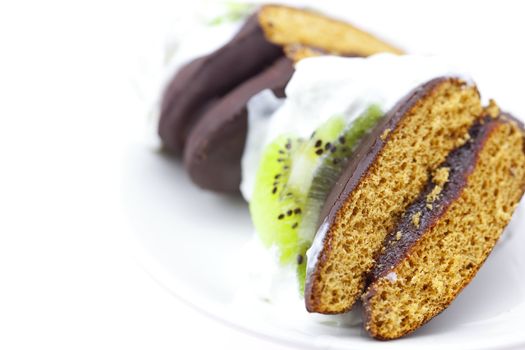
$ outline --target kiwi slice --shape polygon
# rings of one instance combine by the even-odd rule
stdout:
[[[280,136],[267,146],[258,169],[253,196],[250,202],[250,210],[255,227],[264,244],[277,247],[281,264],[296,264],[300,292],[304,291],[304,285],[306,266],[306,251],[310,246],[316,231],[321,210],[328,194],[347,163],[360,139],[377,124],[383,113],[378,106],[372,105],[348,126],[342,116],[334,116],[318,128],[307,141],[293,136]]]
[[[277,245],[281,264],[291,263],[297,254],[298,230],[299,225],[302,220],[302,207],[307,197],[289,189],[287,183],[293,163],[294,155],[300,147],[303,141],[297,138],[280,136],[266,147],[257,172],[254,191],[249,205],[253,223],[262,242],[268,246]]]

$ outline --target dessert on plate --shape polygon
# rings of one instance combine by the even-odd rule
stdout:
[[[522,124],[493,101],[482,97],[473,79],[460,67],[437,57],[401,55],[401,51],[350,25],[310,11],[268,4],[248,18],[238,33],[221,48],[182,67],[169,84],[163,99],[159,131],[164,147],[183,158],[185,167],[194,182],[202,188],[223,192],[240,191],[248,203],[258,242],[274,257],[280,270],[293,271],[296,292],[309,312],[330,315],[352,313],[361,303],[364,329],[374,338],[395,339],[414,331],[445,309],[473,278],[496,244],[525,191],[525,132]]]
[[[491,251],[509,221],[525,190],[524,130],[520,122],[503,111],[491,100],[484,106],[473,80],[455,68],[435,58],[381,54],[364,58],[317,57],[300,61],[286,91],[286,98],[270,117],[253,114],[243,161],[243,193],[249,202],[253,223],[262,243],[275,249],[281,265],[296,268],[299,290],[304,292],[305,307],[312,313],[337,314],[348,312],[363,299],[365,329],[373,336],[380,339],[398,338],[416,329],[447,307],[461,290],[474,276]],[[261,94],[253,99],[273,99]]]

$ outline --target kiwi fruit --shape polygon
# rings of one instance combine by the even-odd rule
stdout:
[[[282,265],[295,264],[297,271],[299,290],[303,293],[306,270],[306,253],[314,237],[318,224],[320,212],[328,194],[347,163],[360,139],[377,124],[383,113],[378,106],[373,105],[368,108],[356,119],[347,125],[344,116],[334,116],[324,123],[306,140],[290,135],[284,135],[277,138],[266,147],[257,172],[253,196],[250,202],[250,211],[254,225],[263,243],[268,246],[277,246],[280,262]]]
[[[253,223],[260,238],[266,246],[276,245],[279,250],[279,258],[282,265],[292,262],[296,253],[298,237],[297,233],[302,217],[302,206],[306,198],[305,196],[288,189],[287,183],[293,163],[293,155],[299,148],[303,140],[282,135],[267,146],[260,162],[256,177],[254,192],[250,204],[250,210]]]

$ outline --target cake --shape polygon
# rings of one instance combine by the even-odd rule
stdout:
[[[224,46],[204,57],[197,58],[179,71],[166,90],[159,130],[165,148],[178,156],[183,155],[184,165],[194,183],[202,188],[222,192],[240,191],[248,203],[258,245],[265,248],[275,261],[273,270],[296,276],[296,290],[308,312],[329,315],[355,313],[355,304],[362,302],[364,328],[370,336],[379,339],[396,339],[416,330],[446,308],[473,278],[497,242],[525,191],[525,132],[522,125],[508,113],[501,112],[495,102],[482,99],[474,81],[451,64],[425,56],[398,56],[399,50],[348,24],[310,11],[277,5],[265,5],[248,19],[238,34]],[[391,54],[374,54],[385,50]]]
[[[379,52],[403,53],[402,51],[349,24],[312,11],[277,5],[264,5],[253,15],[248,18],[239,32],[226,45],[204,57],[197,58],[179,70],[166,89],[162,102],[158,131],[165,150],[177,156],[184,155],[185,163],[190,165],[189,172],[191,178],[199,187],[220,192],[237,192],[240,182],[240,156],[244,148],[246,113],[239,113],[241,101],[232,101],[239,94],[238,90],[253,80],[266,81],[259,89],[264,89],[282,84],[283,78],[291,76],[287,70],[282,76],[271,75],[276,81],[268,81],[267,68],[286,57],[295,62],[304,58],[324,54],[333,54],[345,56],[365,56]],[[213,143],[213,147],[202,147],[203,139],[225,141]],[[239,105],[229,109],[232,115],[224,117],[225,105],[232,103]],[[213,127],[205,126],[216,117],[224,123],[213,122]],[[201,145],[197,147],[192,140],[196,134]],[[191,144],[193,148],[185,153],[186,146]],[[252,96],[260,91],[251,90]],[[221,112],[219,116],[213,117],[217,111]],[[213,173],[207,172],[211,168],[215,169]],[[221,135],[229,135],[227,139]]]
[[[429,178],[429,173],[445,160],[450,151],[467,141],[468,129],[480,116],[482,109],[477,89],[457,79],[438,78],[418,87],[393,108],[356,152],[335,186],[329,196],[322,213],[323,223],[315,239],[323,244],[309,262],[305,300],[307,309],[312,312],[329,313],[340,313],[350,310],[365,288],[366,277],[373,267],[376,255],[380,252],[386,237],[408,206],[419,194]]]
[[[468,142],[451,152],[443,163],[439,165],[419,196],[406,210],[384,243],[384,250],[378,258],[370,276],[369,284],[363,298],[365,314],[365,328],[372,336],[382,339],[398,338],[416,329],[446,308],[463,288],[469,283],[492,250],[510,219],[525,189],[525,169],[524,132],[521,125],[508,115],[487,116],[479,120],[470,128]]]
[[[258,15],[260,24],[268,40],[275,44],[283,46],[294,44],[299,44],[309,47],[322,49],[328,53],[345,56],[368,56],[380,52],[387,52],[397,54],[403,54],[401,50],[350,24],[339,20],[327,17],[312,11],[279,5],[266,5],[261,8]]]

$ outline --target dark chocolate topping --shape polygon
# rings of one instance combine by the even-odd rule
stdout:
[[[256,15],[252,15],[246,22],[238,34],[223,47],[207,56],[194,60],[179,71],[166,89],[161,106],[161,113],[158,131],[166,149],[176,154],[181,154],[192,126],[202,116],[206,109],[202,105],[209,105],[211,101],[226,94],[241,83],[257,74],[266,67],[283,55],[281,48],[268,42],[265,38]]]
[[[241,179],[241,159],[245,144],[247,129],[247,117],[246,104],[251,97],[265,89],[282,90],[292,76],[294,70],[292,62],[288,59],[283,57],[261,73],[242,84],[225,96],[211,108],[205,114],[190,133],[184,153],[184,164],[192,179],[200,187],[216,191],[238,191]]]

